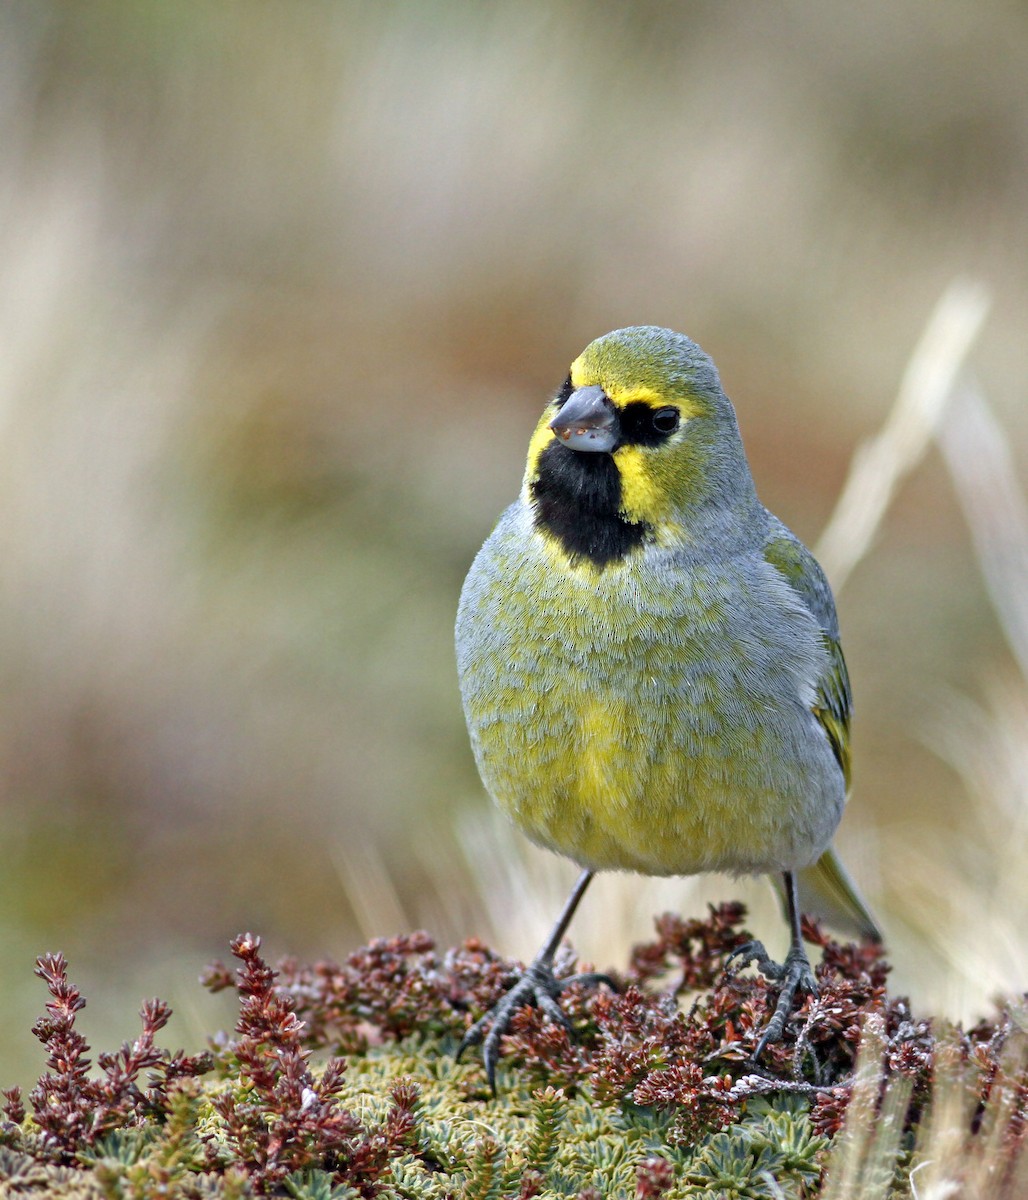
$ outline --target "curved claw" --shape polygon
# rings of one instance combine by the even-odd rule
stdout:
[[[797,994],[817,996],[818,988],[808,957],[802,947],[795,947],[790,950],[784,962],[780,964],[771,959],[760,941],[750,941],[735,949],[726,959],[726,966],[737,960],[742,967],[752,964],[770,981],[781,984],[775,1009],[748,1060],[755,1064],[767,1046],[781,1040]]]
[[[775,983],[783,978],[785,971],[785,967],[771,959],[762,943],[758,940],[750,940],[737,947],[728,954],[725,959],[725,965],[726,969],[738,963],[738,969],[743,969],[751,964],[755,964],[760,973]]]
[[[555,981],[558,991],[562,991],[572,984],[579,984],[585,986],[594,986],[602,984],[608,987],[612,992],[616,993],[620,990],[616,981],[610,976],[604,973],[596,972],[584,972],[563,978]]]
[[[496,1095],[495,1077],[501,1040],[507,1031],[514,1013],[526,1005],[534,1005],[540,1008],[550,1021],[561,1026],[570,1034],[572,1029],[570,1020],[557,1001],[560,992],[572,983],[605,983],[616,991],[616,985],[608,976],[597,973],[584,973],[559,980],[554,977],[552,967],[547,960],[534,960],[505,995],[467,1030],[456,1052],[457,1062],[469,1047],[483,1043],[482,1057],[492,1095]]]

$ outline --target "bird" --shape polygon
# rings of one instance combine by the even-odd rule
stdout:
[[[785,960],[777,964],[755,940],[734,953],[780,986],[776,1007],[749,1058],[753,1062],[782,1035],[797,994],[817,994],[816,981],[801,936],[801,912],[815,912],[872,941],[881,941],[880,928],[831,845],[849,791],[851,692],[832,591],[812,552],[758,500],[735,414],[712,360],[690,337],[657,326],[634,326],[609,332],[588,345],[545,407],[531,437],[522,487],[475,557],[461,591],[456,620],[456,655],[462,703],[477,769],[492,800],[530,840],[577,863],[582,871],[545,944],[505,996],[467,1031],[457,1055],[479,1042],[493,1094],[502,1036],[518,1007],[537,1004],[551,1021],[569,1026],[557,997],[570,980],[555,979],[554,958],[583,894],[597,871],[627,871],[660,877],[716,872],[772,876],[779,882],[791,940]]]

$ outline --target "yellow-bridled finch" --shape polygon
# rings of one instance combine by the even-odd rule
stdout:
[[[465,1046],[482,1040],[489,1081],[493,1085],[501,1035],[518,1006],[537,1002],[553,1020],[564,1021],[552,960],[578,902],[594,872],[620,869],[661,876],[717,871],[780,875],[792,934],[788,956],[778,966],[753,942],[739,954],[781,985],[776,1011],[752,1054],[781,1036],[796,993],[817,990],[800,931],[801,906],[877,940],[877,926],[830,846],[845,803],[849,777],[850,689],[830,587],[811,553],[757,498],[732,408],[711,359],[686,336],[654,326],[615,330],[587,346],[544,411],[530,442],[523,487],[475,558],[461,593],[456,636],[461,692],[476,763],[491,797],[529,838],[576,861],[584,870],[548,941],[510,992],[466,1035]]]

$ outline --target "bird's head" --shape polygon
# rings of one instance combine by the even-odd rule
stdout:
[[[647,542],[684,543],[704,513],[751,505],[754,501],[751,477],[743,455],[732,405],[723,393],[714,363],[692,340],[666,329],[644,326],[617,330],[592,342],[573,363],[567,380],[542,414],[530,444],[523,496],[533,506],[538,527],[558,542],[573,560],[587,560],[602,568]]]

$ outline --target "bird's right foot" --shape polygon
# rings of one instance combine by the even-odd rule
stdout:
[[[601,973],[588,972],[557,979],[553,972],[552,964],[548,959],[537,958],[525,970],[510,990],[485,1014],[466,1031],[455,1056],[458,1062],[467,1048],[481,1043],[483,1061],[492,1094],[496,1095],[495,1073],[498,1062],[501,1039],[506,1032],[515,1013],[526,1005],[539,1007],[552,1023],[562,1027],[570,1034],[572,1030],[570,1020],[558,1002],[559,993],[573,983],[590,984],[603,983],[617,991],[615,982],[608,976]]]

